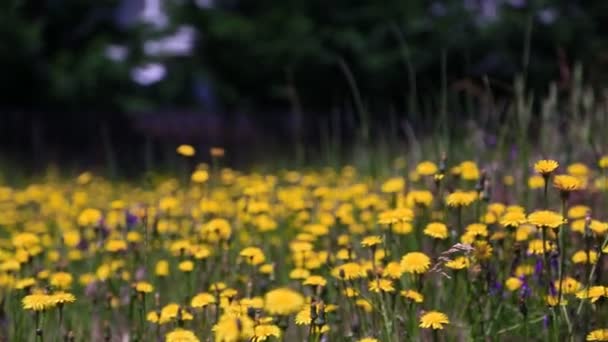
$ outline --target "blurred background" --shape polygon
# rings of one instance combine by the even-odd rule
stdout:
[[[203,152],[216,145],[226,148],[226,158],[242,166],[266,158],[307,164],[330,145],[338,151],[356,143],[392,145],[390,140],[436,130],[442,124],[447,131],[447,118],[460,125],[484,119],[489,126],[499,126],[508,114],[518,76],[527,93],[542,97],[551,92],[566,93],[571,86],[576,62],[583,66],[581,70],[589,87],[601,88],[608,78],[608,0],[421,0],[417,1],[289,0],[278,1],[258,0],[4,0],[0,2],[0,144],[4,168],[15,165],[35,172],[52,162],[64,168],[103,168],[111,174],[136,175],[142,171],[169,167],[174,162],[176,145],[189,142]],[[492,116],[486,116],[488,93],[492,100]]]

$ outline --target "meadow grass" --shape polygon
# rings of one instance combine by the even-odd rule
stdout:
[[[86,171],[73,178],[53,174],[0,187],[0,248],[1,340],[20,341],[208,341],[435,341],[504,340],[551,341],[608,340],[607,275],[608,204],[605,100],[582,83],[580,67],[575,72],[569,93],[559,95],[554,85],[540,102],[527,92],[522,78],[513,82],[514,95],[505,102],[495,101],[490,90],[474,106],[475,112],[451,116],[447,109],[458,108],[462,99],[443,93],[439,101],[443,114],[422,134],[414,125],[425,118],[393,119],[388,127],[371,127],[369,113],[362,107],[357,112],[364,126],[351,146],[345,146],[328,131],[321,144],[316,163],[265,161],[250,170],[234,170],[223,164],[224,149],[212,149],[209,164],[196,164],[196,159],[206,153],[184,144],[176,149],[180,159],[173,173],[148,177],[146,181],[120,181]]]

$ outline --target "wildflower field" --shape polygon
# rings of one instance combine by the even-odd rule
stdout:
[[[73,177],[61,177],[51,174],[19,186],[0,187],[0,295],[1,341],[363,341],[608,341],[608,240],[607,187],[608,157],[600,153],[576,153],[566,146],[583,143],[582,135],[571,134],[561,144],[543,140],[535,147],[524,138],[514,141],[520,152],[481,152],[469,145],[469,153],[420,153],[397,156],[378,173],[353,165],[241,172],[223,165],[224,150],[198,151],[186,144],[176,148],[186,171],[180,176],[159,176],[144,182],[111,181],[88,171]],[[196,158],[209,153],[211,162],[194,166]],[[586,121],[589,133],[599,126]],[[545,155],[534,147],[552,152]]]

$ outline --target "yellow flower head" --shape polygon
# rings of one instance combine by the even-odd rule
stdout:
[[[427,224],[424,230],[424,234],[431,237],[438,239],[446,239],[448,236],[448,231],[447,227],[444,223],[440,222],[432,222]]]
[[[169,264],[167,260],[160,260],[156,263],[155,270],[155,274],[160,277],[164,277],[169,275]]]
[[[223,314],[220,318],[217,324],[214,325],[212,329],[215,337],[215,341],[230,342],[236,342],[244,340],[250,340],[254,335],[254,322],[246,315],[237,316],[228,314]]]
[[[40,311],[45,310],[54,306],[54,302],[52,300],[50,295],[42,293],[33,293],[35,294],[28,295],[23,298],[22,301],[23,308],[26,310],[36,311]]]
[[[469,267],[470,263],[470,261],[468,257],[464,256],[459,256],[452,260],[446,262],[445,265],[447,267],[454,270],[459,270],[464,269]]]
[[[418,206],[427,207],[431,204],[433,200],[433,195],[431,191],[425,190],[411,190],[406,196],[405,201],[407,206],[410,207]]]
[[[62,289],[68,289],[70,288],[73,281],[73,278],[71,274],[66,272],[56,272],[50,276],[50,284],[55,287]]]
[[[265,259],[265,256],[263,252],[260,248],[256,247],[247,247],[242,250],[239,255],[244,258],[245,261],[249,264],[254,265],[258,265],[264,263]]]
[[[570,219],[581,219],[586,217],[590,211],[589,207],[585,205],[574,205],[568,209],[567,216]]]
[[[545,177],[549,175],[557,169],[559,165],[557,161],[553,160],[538,160],[534,165],[534,171],[538,173]]]
[[[334,268],[331,273],[335,278],[347,280],[358,279],[356,278],[364,277],[366,274],[363,268],[358,263],[354,262],[349,262],[344,264],[343,264]]]
[[[376,279],[369,281],[368,285],[368,289],[372,292],[380,293],[381,292],[394,292],[395,290],[392,280],[384,278],[379,278],[381,279]]]
[[[281,331],[279,327],[273,324],[261,324],[254,327],[254,336],[252,340],[257,342],[260,341],[266,341],[270,336],[280,339],[281,335]]]
[[[515,291],[519,289],[523,284],[523,281],[520,279],[516,277],[509,277],[505,282],[505,287],[510,291]]]
[[[421,316],[420,321],[419,327],[427,329],[431,328],[435,330],[439,330],[443,329],[443,325],[450,323],[448,317],[443,313],[436,311],[430,311]]]
[[[578,264],[585,264],[587,263],[594,264],[597,262],[598,256],[597,252],[592,250],[587,253],[587,251],[583,250],[578,250],[572,257],[572,259],[573,263]]]
[[[431,261],[429,257],[425,254],[420,252],[410,252],[403,256],[400,263],[402,270],[407,273],[421,274],[426,272],[429,269]]]
[[[368,236],[364,238],[361,242],[361,245],[364,247],[371,247],[376,246],[382,243],[382,237],[380,236],[374,235],[372,236]]]
[[[208,172],[209,171],[205,170],[200,169],[202,170],[197,170],[192,173],[191,178],[191,179],[194,183],[201,184],[205,183],[208,180],[209,176]]]
[[[67,303],[73,303],[76,299],[74,295],[70,293],[61,291],[54,293],[50,295],[50,300],[53,305],[63,305]]]
[[[421,176],[431,176],[437,173],[438,172],[438,168],[436,164],[434,162],[430,161],[424,161],[420,163],[419,163],[416,168],[416,172]]]
[[[507,211],[502,217],[500,221],[500,224],[507,228],[516,228],[523,224],[527,221],[525,213],[517,211]]]
[[[299,311],[305,303],[305,299],[300,293],[289,288],[279,288],[267,292],[265,296],[265,311],[272,315],[288,315]]]
[[[381,191],[384,193],[397,193],[402,192],[405,187],[405,181],[403,177],[395,177],[389,179],[382,184]]]
[[[579,178],[583,178],[587,177],[589,173],[589,169],[588,168],[585,164],[581,163],[573,163],[567,167],[567,173],[571,175]]]
[[[183,329],[182,328],[178,328],[168,333],[165,340],[167,342],[198,342],[200,341],[197,337],[192,331]]]
[[[549,252],[555,250],[555,245],[550,241],[546,241],[543,249],[543,241],[540,239],[536,239],[531,241],[530,241],[528,245],[527,254],[532,255],[542,255],[547,252]]]
[[[422,303],[424,299],[424,296],[420,293],[414,290],[408,289],[406,290],[402,290],[400,293],[403,297],[412,301],[416,303]]]
[[[555,212],[548,210],[540,210],[532,213],[528,215],[528,222],[541,228],[557,228],[565,222],[563,216]]]
[[[593,286],[589,288],[584,288],[579,291],[576,293],[576,297],[580,299],[590,299],[591,302],[594,303],[602,297],[608,298],[608,287],[602,286]]]
[[[471,192],[460,191],[456,191],[446,196],[446,202],[448,206],[453,207],[466,207],[472,204],[477,198],[477,193],[473,191]]]
[[[565,277],[562,281],[561,283],[562,293],[567,294],[573,294],[577,292],[582,286],[580,282],[579,282],[575,279],[571,277]],[[554,281],[554,286],[557,290],[558,289],[560,284],[559,280]]]
[[[304,280],[302,284],[304,285],[315,286],[326,286],[327,282],[327,281],[324,277],[316,275],[312,275],[310,276],[309,276]]]
[[[181,144],[183,145],[179,145],[176,149],[176,152],[180,155],[186,157],[190,157],[194,156],[196,151],[195,150],[193,146],[185,144]]]
[[[216,298],[212,294],[204,292],[196,295],[192,298],[191,302],[191,306],[194,308],[203,308],[207,306],[216,302]]]
[[[151,293],[154,289],[153,285],[147,282],[142,281],[135,283],[135,289],[137,292],[144,293]]]
[[[365,337],[360,339],[356,342],[378,342],[378,339],[371,337]]]
[[[608,341],[608,329],[598,329],[591,331],[586,337],[586,341]]]
[[[556,175],[553,182],[553,186],[562,192],[569,192],[579,190],[583,188],[583,184],[581,180],[575,176],[567,175]]]
[[[544,176],[536,175],[532,175],[528,180],[528,187],[531,189],[539,189],[544,187],[545,185],[545,179],[542,177]]]

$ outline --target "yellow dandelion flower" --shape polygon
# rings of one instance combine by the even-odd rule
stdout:
[[[568,301],[563,298],[562,297],[561,304],[557,296],[550,295],[546,295],[548,296],[545,296],[545,300],[548,306],[553,307],[557,306],[558,304],[563,306],[566,305],[567,305]]]
[[[267,292],[265,296],[265,311],[272,315],[288,315],[299,311],[305,303],[304,297],[300,293],[288,288],[279,288]]]
[[[168,333],[167,334],[165,340],[167,342],[198,342],[200,341],[197,337],[192,331],[183,329],[182,328],[178,328]]]
[[[380,293],[381,292],[394,292],[395,290],[392,280],[384,278],[379,278],[381,279],[377,279],[369,281],[368,285],[368,289],[372,292]]]
[[[571,277],[568,276],[563,279],[561,283],[562,293],[565,294],[573,294],[580,290],[582,286],[582,284],[575,279]],[[554,281],[554,286],[557,290],[558,289],[560,284],[559,280]]]
[[[36,285],[36,280],[33,278],[29,277],[29,278],[20,279],[15,283],[14,288],[20,290],[29,288],[35,285]]]
[[[449,261],[445,263],[445,266],[451,269],[455,270],[459,270],[467,268],[470,266],[470,261],[468,257],[464,256],[459,256],[454,259]]]
[[[153,285],[147,282],[142,281],[135,283],[135,289],[137,292],[144,293],[151,293],[154,289]]]
[[[608,223],[603,222],[596,220],[592,220],[589,226],[589,227],[595,234],[600,235],[604,235],[604,234],[608,229]]]
[[[260,248],[256,247],[246,247],[241,251],[239,255],[244,258],[246,262],[252,265],[258,265],[264,263],[265,259],[265,257],[264,253]]]
[[[588,289],[586,288],[582,289],[576,293],[576,297],[580,299],[590,299],[591,302],[594,303],[602,297],[604,297],[608,298],[608,287],[602,286],[593,286]]]
[[[308,277],[303,281],[303,285],[316,286],[326,286],[327,282],[327,281],[324,277],[316,275],[313,275]]]
[[[541,176],[537,175],[533,175],[529,177],[528,182],[528,187],[531,189],[540,189],[544,188],[545,184],[545,179]]]
[[[49,299],[53,305],[63,305],[67,303],[72,303],[76,301],[76,299],[74,295],[70,293],[61,291],[51,294]]]
[[[554,187],[561,191],[563,193],[567,193],[573,191],[579,190],[583,188],[583,184],[581,180],[575,176],[567,175],[556,175],[553,182]]]
[[[373,307],[371,303],[367,300],[363,299],[357,299],[355,302],[356,306],[357,306],[363,309],[364,312],[369,313],[373,311]]]
[[[254,323],[247,315],[237,316],[224,314],[220,318],[217,324],[214,325],[212,329],[215,337],[215,341],[230,342],[237,342],[243,340],[250,340],[254,335]]]
[[[527,276],[532,275],[534,272],[534,266],[532,265],[527,264],[517,265],[515,272],[515,275],[518,277]]]
[[[112,239],[105,242],[105,250],[109,252],[114,253],[124,251],[128,250],[127,249],[127,245],[126,241],[119,239]]]
[[[563,216],[553,211],[547,210],[540,210],[532,213],[528,215],[528,222],[541,228],[557,228],[565,222]]]
[[[400,295],[407,299],[408,299],[416,303],[422,303],[424,299],[424,296],[420,293],[414,290],[408,289],[406,290],[401,290]]]
[[[473,191],[471,192],[460,191],[456,191],[446,196],[446,202],[449,207],[466,207],[472,204],[477,198],[477,193]]]
[[[411,190],[406,196],[405,201],[407,206],[410,207],[418,206],[425,207],[429,207],[433,200],[433,195],[431,191],[425,190]]]
[[[384,268],[382,272],[382,276],[385,277],[393,279],[399,279],[401,276],[403,272],[400,263],[395,261],[390,261]]]
[[[181,262],[178,264],[178,269],[183,272],[189,272],[193,271],[194,267],[194,262],[190,260],[186,260]]]
[[[557,161],[548,159],[543,159],[545,160],[540,160],[535,163],[534,166],[534,170],[538,173],[545,177],[549,175],[557,169],[559,165]]]
[[[480,240],[482,241],[475,241],[473,245],[474,249],[473,255],[479,260],[486,260],[492,258],[493,248],[490,243],[484,240]]]
[[[364,247],[371,247],[376,246],[382,243],[382,237],[380,236],[375,235],[371,236],[368,236],[362,239],[361,244]]]
[[[349,262],[336,267],[331,271],[333,277],[340,279],[349,280],[356,279],[362,277],[366,275],[364,271],[361,266],[357,263],[353,262]]]
[[[568,209],[567,216],[570,219],[581,219],[585,218],[590,211],[589,207],[585,205],[574,205]]]
[[[277,339],[281,337],[281,331],[279,327],[275,325],[271,324],[261,324],[254,327],[254,336],[252,339],[253,342],[264,341],[271,336],[277,338]]]
[[[216,302],[216,298],[212,294],[205,292],[196,295],[192,298],[191,302],[191,306],[194,308],[203,308],[207,306]]]
[[[209,174],[207,170],[201,169],[194,171],[191,176],[191,179],[194,183],[201,184],[205,183],[209,178]]]
[[[500,221],[500,224],[507,228],[516,228],[523,224],[527,222],[527,219],[525,213],[517,211],[507,211],[502,217]]]
[[[586,341],[608,341],[608,329],[598,329],[591,331],[586,337]]]
[[[419,163],[416,167],[416,172],[421,176],[431,176],[437,173],[438,172],[438,168],[436,164],[434,162],[430,161],[424,161]]]
[[[447,227],[444,223],[438,222],[432,222],[428,224],[427,224],[424,230],[424,234],[437,239],[446,239],[448,236],[448,231]]]
[[[389,179],[383,183],[381,187],[381,191],[384,193],[395,193],[402,192],[405,187],[405,179],[401,177],[395,177]]]
[[[397,222],[393,224],[392,223],[391,229],[395,234],[402,235],[406,235],[412,232],[413,231],[413,227],[411,223],[409,222]]]
[[[516,277],[509,277],[505,282],[505,286],[508,290],[512,292],[518,290],[523,285],[523,281],[520,279]]]
[[[25,296],[22,300],[23,309],[27,310],[36,311],[40,311],[45,310],[54,306],[52,299],[51,301],[51,296],[43,293],[35,293],[30,295]]]
[[[567,173],[571,175],[579,178],[583,178],[587,177],[589,173],[589,169],[585,164],[581,163],[572,163],[574,164],[570,164],[567,168]]]
[[[580,250],[576,252],[575,252],[572,258],[573,263],[578,264],[585,264],[587,263],[594,264],[596,263],[598,259],[598,255],[596,251],[589,251],[589,253],[586,253],[588,252],[584,250]]]
[[[431,261],[429,257],[425,254],[420,252],[410,252],[403,256],[400,263],[402,270],[407,273],[421,274],[426,272],[429,269]]]
[[[474,236],[481,236],[486,237],[488,236],[488,232],[487,227],[485,224],[479,223],[473,223],[468,225],[465,229],[466,233],[470,234]]]
[[[160,260],[156,263],[155,270],[155,274],[160,277],[165,277],[169,275],[169,264],[167,260]]]
[[[427,329],[431,328],[435,330],[439,330],[443,329],[443,325],[450,323],[448,316],[443,313],[436,311],[430,311],[421,316],[420,321],[419,327]]]
[[[358,342],[378,342],[378,339],[371,337],[366,337],[359,339]]]
[[[310,275],[310,271],[306,269],[298,268],[296,268],[291,271],[289,275],[290,279],[295,279],[302,280],[308,278]]]
[[[190,157],[194,156],[196,151],[195,150],[193,146],[185,144],[181,144],[183,145],[179,145],[176,149],[176,152],[180,155],[186,157]]]
[[[535,239],[530,241],[528,245],[527,254],[532,255],[542,255],[545,253],[551,252],[552,251],[556,248],[554,244],[550,241],[545,241],[544,249],[543,246],[543,241],[540,239]]]
[[[70,288],[73,281],[73,278],[71,274],[66,272],[56,272],[50,276],[50,280],[49,281],[51,285],[57,288],[64,289],[68,289]]]

